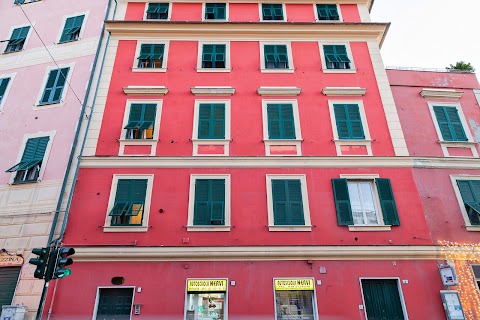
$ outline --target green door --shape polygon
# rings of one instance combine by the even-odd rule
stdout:
[[[96,320],[129,320],[131,315],[133,292],[133,288],[104,288],[100,290]]]
[[[362,279],[362,286],[367,316],[368,320],[405,320],[401,303],[397,280],[391,279]]]
[[[11,305],[16,288],[21,268],[19,267],[2,267],[0,270],[0,313],[1,311],[1,306],[7,305]]]

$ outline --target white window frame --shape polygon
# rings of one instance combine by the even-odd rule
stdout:
[[[294,73],[295,70],[293,58],[291,43],[290,41],[261,41],[259,42],[260,46],[260,71],[263,73]],[[286,45],[287,49],[287,52],[289,67],[288,69],[268,69],[265,67],[265,63],[264,48],[265,45]]]
[[[42,110],[59,107],[63,106],[65,104],[66,96],[67,95],[75,65],[75,61],[70,63],[66,64],[55,65],[49,66],[46,69],[44,77],[42,81],[38,95],[36,100],[32,108],[39,111]],[[69,70],[64,87],[60,101],[56,103],[46,104],[40,104],[40,101],[43,95],[48,79],[51,70],[58,69],[67,68],[68,66]]]
[[[231,227],[231,178],[230,174],[191,174],[190,176],[189,199],[188,212],[187,231],[195,232],[216,231],[230,231]],[[208,225],[204,226],[200,225],[194,225],[194,216],[195,194],[195,183],[197,179],[225,179],[225,205],[224,209],[225,225]]]
[[[316,292],[316,283],[317,283],[313,277],[274,277],[272,282],[273,286],[273,298],[275,313],[275,319],[277,319],[276,295],[275,282],[275,280],[280,279],[282,280],[287,279],[304,279],[313,280],[314,282],[313,299],[314,315],[313,315],[315,320],[318,320],[318,308]],[[305,290],[308,291],[312,291],[310,290]],[[290,290],[293,291],[295,290]]]
[[[367,150],[367,156],[373,156],[371,144],[372,140],[370,133],[366,114],[364,105],[362,100],[345,100],[329,99],[328,101],[331,124],[332,129],[333,133],[333,140],[335,144],[336,148],[337,156],[362,156],[360,155],[347,155],[342,154],[341,147],[344,146],[365,146]],[[365,139],[361,140],[357,139],[339,139],[338,132],[334,110],[334,104],[354,104],[358,105],[364,133]]]
[[[19,51],[6,53],[5,50],[8,45],[8,39],[5,43],[1,48],[1,54],[13,54],[25,51],[27,49],[25,49],[27,45],[31,35],[34,27],[36,23],[32,21],[31,25],[30,23],[26,23],[17,25],[11,27],[8,34],[10,39],[14,30],[18,28],[29,27],[30,27],[23,46],[21,50]]]
[[[229,146],[231,139],[231,101],[228,99],[196,99],[194,105],[194,116],[192,136],[193,150],[193,156],[229,156]],[[199,112],[200,104],[225,104],[225,139],[198,139]],[[199,154],[198,152],[199,146],[203,145],[222,145],[224,148],[224,154]]]
[[[470,263],[470,269],[472,273],[475,283],[476,286],[479,293],[480,293],[480,283],[479,285],[480,280],[480,276],[477,278],[475,275],[473,268],[474,265],[480,267],[480,263],[476,262],[472,262],[474,263]]]
[[[362,302],[365,316],[365,320],[368,320],[367,310],[366,309],[365,298],[363,293],[363,289],[362,280],[396,280],[397,282],[397,286],[399,293],[400,300],[402,307],[403,314],[405,318],[405,320],[409,320],[406,305],[404,298],[403,292],[400,279],[399,277],[359,277],[361,296],[362,294]]]
[[[155,156],[156,152],[156,148],[159,140],[159,135],[161,119],[163,100],[155,99],[127,99],[125,111],[120,134],[120,138],[118,140],[120,144],[119,152],[119,156],[125,155],[125,146],[150,146],[151,148],[150,156]],[[157,104],[154,124],[153,139],[126,139],[127,129],[123,129],[128,123],[130,113],[131,105],[134,104],[144,104],[142,103]],[[127,154],[130,156],[133,154]]]
[[[18,4],[14,4],[17,5],[23,5],[33,3],[40,2],[43,0],[25,0],[25,2],[20,4],[20,3]]]
[[[480,232],[480,226],[474,225],[472,225],[468,216],[467,211],[465,208],[464,202],[457,184],[457,181],[462,180],[480,180],[480,175],[458,175],[453,174],[455,175],[450,175],[450,177],[456,198],[461,212],[465,223],[465,227],[467,231],[478,232]]]
[[[337,11],[339,15],[339,20],[319,20],[318,15],[317,8],[317,4],[324,4],[322,3],[314,3],[313,6],[315,18],[315,21],[318,23],[339,23],[343,22],[343,17],[341,12],[341,8],[339,4],[335,4],[334,1],[331,2],[333,3],[327,3],[330,4],[334,4],[337,6]]]
[[[16,72],[12,73],[6,74],[1,74],[0,77],[0,79],[10,78],[9,82],[7,86],[3,97],[1,101],[0,102],[0,114],[2,113],[7,99],[10,91],[13,84],[14,79],[16,75]]]
[[[103,229],[104,232],[147,232],[148,228],[149,215],[151,210],[152,193],[154,178],[154,174],[135,175],[137,174],[114,174],[112,180],[107,210],[104,224]],[[109,214],[114,207],[116,194],[119,179],[147,179],[147,185],[144,208],[143,213],[142,226],[111,226],[111,222],[112,218]]]
[[[231,72],[230,45],[230,41],[199,41],[198,43],[197,58],[197,69],[196,67],[197,72],[209,72],[213,73],[218,72]],[[202,68],[202,63],[203,45],[226,45],[225,60],[225,68]]]
[[[258,3],[259,11],[259,20],[260,22],[264,22],[275,23],[284,22],[288,21],[287,14],[286,5],[284,2],[278,1],[280,2],[260,2]],[[262,4],[280,4],[282,5],[283,15],[283,20],[263,20],[263,17]]]
[[[99,286],[98,285],[96,294],[95,303],[93,311],[92,320],[97,320],[98,305],[100,296],[100,289],[125,289],[130,288],[133,290],[132,301],[132,305],[130,313],[130,320],[132,319],[133,310],[134,306],[136,286]]]
[[[171,2],[169,1],[148,1],[150,2],[146,2],[144,12],[143,20],[146,21],[170,21],[171,19],[172,8],[173,6]],[[148,5],[152,3],[168,3],[169,7],[168,8],[168,15],[167,19],[148,19],[147,17],[147,13]]]
[[[227,2],[219,2],[207,1],[202,4],[202,21],[213,22],[228,22],[229,20],[229,3]],[[225,3],[226,5],[226,12],[225,19],[205,19],[205,11],[207,2],[208,4],[213,3],[219,3],[217,4]]]
[[[362,181],[371,182],[374,195],[374,200],[377,212],[377,218],[378,224],[374,225],[349,225],[348,227],[349,231],[391,231],[391,225],[385,225],[379,196],[377,186],[374,180],[381,177],[377,174],[340,174],[340,178],[347,179],[347,185],[349,180],[354,181]],[[353,215],[353,209],[352,212]]]
[[[44,137],[48,136],[49,140],[43,157],[42,164],[37,180],[37,182],[41,182],[43,179],[47,164],[50,154],[54,138],[56,134],[55,129],[54,131],[44,132],[39,132],[32,134],[25,134],[22,141],[15,163],[16,164],[20,162],[22,157],[28,140],[32,138]],[[13,172],[12,171],[10,179],[9,184],[15,185],[17,184],[13,182],[17,172]]]
[[[302,137],[298,105],[298,100],[294,99],[262,99],[262,110],[263,132],[263,139],[265,146],[265,152],[266,156],[301,156],[302,154],[301,145],[303,141]],[[293,109],[294,122],[295,128],[295,133],[296,139],[269,139],[268,130],[268,117],[267,108],[268,104],[291,104]],[[274,146],[286,146],[295,145],[297,153],[293,155],[272,155],[269,148],[273,145]]]
[[[438,102],[428,101],[427,103],[438,138],[438,142],[440,143],[443,153],[445,157],[464,157],[462,156],[454,156],[450,155],[448,151],[448,147],[452,147],[467,148],[471,150],[473,157],[478,158],[479,155],[475,146],[477,145],[473,137],[469,126],[464,114],[460,103],[448,102]],[[468,141],[445,141],[441,133],[435,113],[433,107],[438,106],[454,107],[456,108]]]
[[[133,60],[132,69],[131,67],[132,72],[167,72],[167,66],[169,49],[169,45],[170,41],[165,39],[159,39],[155,40],[147,39],[149,40],[143,39],[137,39],[137,43]],[[162,68],[137,68],[138,62],[137,56],[139,56],[142,43],[143,44],[164,44],[163,64]]]
[[[225,307],[224,316],[224,320],[228,320],[228,313],[229,309],[228,307],[229,291],[228,293],[230,283],[228,278],[220,278],[217,277],[213,278],[187,278],[185,282],[185,291],[184,310],[184,314],[183,319],[186,319],[187,313],[188,291],[187,293],[188,285],[188,281],[191,280],[226,280],[226,284],[225,299],[224,305]],[[200,293],[202,292],[197,292]]]
[[[90,11],[84,11],[82,12],[77,12],[72,14],[64,15],[62,18],[62,20],[59,32],[57,33],[56,42],[57,45],[61,45],[69,43],[73,43],[82,40],[86,27],[86,25]],[[80,16],[84,14],[84,17],[80,31],[78,39],[76,40],[69,41],[60,43],[60,41],[65,25],[67,19],[73,17]]]
[[[325,73],[356,73],[357,71],[355,64],[353,55],[351,49],[350,42],[333,40],[324,40],[318,42],[320,52],[320,56],[322,68],[322,72]],[[351,62],[350,63],[350,69],[327,69],[325,58],[325,56],[323,46],[326,45],[344,45],[346,48],[347,54]]]
[[[309,206],[306,175],[304,174],[294,174],[290,175],[278,174],[267,174],[266,177],[267,204],[268,216],[268,221],[269,231],[312,231],[312,227]],[[273,198],[272,191],[272,180],[300,180],[301,184],[302,199],[305,224],[303,226],[295,225],[290,226],[286,225],[275,225],[274,221]]]

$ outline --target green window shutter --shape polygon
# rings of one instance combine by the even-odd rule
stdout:
[[[264,45],[264,50],[265,68],[270,69],[289,69],[287,45]]]
[[[327,10],[327,5],[323,4],[317,4],[316,6],[318,19],[321,20],[328,20],[329,16],[328,9]]]
[[[342,178],[338,179],[332,179],[333,192],[335,204],[337,218],[337,222],[339,226],[346,226],[354,224],[351,207],[348,188],[347,179]]]
[[[10,78],[2,78],[4,79],[0,79],[0,103],[1,103],[6,92],[6,90],[10,81]]]
[[[225,104],[200,104],[199,109],[198,137],[198,139],[225,139]]]
[[[131,217],[137,216],[141,213],[143,214],[146,195],[146,191],[148,183],[148,180],[144,179],[120,179],[118,180],[114,206],[110,212],[109,215],[113,217],[112,219],[123,216]],[[130,225],[129,220],[125,223],[112,221],[112,225]]]
[[[194,216],[194,225],[225,225],[225,179],[196,179],[195,182]]]
[[[6,53],[10,52],[14,52],[22,50],[27,36],[30,29],[30,25],[25,27],[17,28],[12,31],[12,34],[8,42],[7,46],[5,50]]]
[[[140,53],[138,57],[137,56],[138,61],[137,68],[159,68],[163,67],[164,44],[142,44],[140,48]]]
[[[379,320],[387,319],[390,320],[403,320],[405,319],[399,292],[397,280],[389,279],[362,279],[362,289],[365,303],[365,307],[368,319]]]
[[[273,8],[272,10],[271,5],[266,4],[262,4],[262,15],[263,20],[273,20]]]
[[[320,20],[339,20],[339,15],[337,7],[337,5],[333,4],[318,4],[316,5],[318,18]]]
[[[470,222],[473,225],[480,225],[480,180],[457,180],[457,184],[459,188]]]
[[[77,16],[68,18],[66,19],[63,31],[59,42],[61,43],[76,40],[78,39],[78,36],[82,26],[85,15],[80,15],[82,16]]]
[[[132,104],[130,108],[129,119],[127,124],[123,129],[132,130],[140,130],[139,134],[135,136],[131,136],[130,133],[132,131],[127,131],[127,139],[144,139],[143,134],[143,130],[149,129],[154,127],[156,112],[156,104]]]
[[[48,104],[60,102],[65,85],[66,81],[66,77],[68,76],[69,68],[63,68],[61,69],[55,69],[50,71],[44,91],[41,99],[40,104]]]
[[[274,225],[303,225],[305,224],[300,180],[280,180],[276,179],[272,181],[272,194],[274,217]]]
[[[337,57],[336,55],[335,46],[331,45],[324,45],[323,47],[324,51],[325,59],[327,63],[334,63],[339,62]],[[330,68],[328,64],[326,68]]]
[[[146,13],[147,11],[147,15],[149,13],[155,13],[157,12],[158,4],[156,3],[149,3]]]
[[[169,4],[167,3],[149,3],[146,13],[147,13],[147,19],[157,19],[161,20],[168,19],[168,14]]]
[[[441,133],[444,141],[468,141],[461,121],[456,107],[437,106],[433,106],[433,108],[437,121]]]
[[[21,267],[2,267],[0,270],[0,307],[3,306],[11,305],[12,303],[21,269]]]
[[[384,223],[387,225],[392,225],[396,226],[400,225],[399,217],[393,193],[391,186],[390,179],[377,178],[375,181],[377,188],[378,193],[382,211]]]
[[[339,15],[337,5],[333,4],[328,4],[330,5],[327,5],[328,14],[329,16],[329,20],[339,20]]]
[[[205,6],[205,19],[208,20],[225,20],[226,18],[226,4],[224,3],[207,3]]]
[[[290,104],[268,104],[267,109],[268,125],[269,139],[296,139],[294,118],[293,111],[293,106]]]
[[[262,4],[262,16],[263,20],[283,20],[283,8],[282,4]]]
[[[350,69],[350,60],[347,53],[346,46],[344,45],[324,45],[323,47],[327,69]]]
[[[45,137],[31,138],[27,140],[20,162],[7,170],[5,172],[14,172],[22,170],[28,170],[32,168],[36,165],[41,163],[43,160],[49,140],[48,136]]]
[[[349,124],[347,112],[345,105],[334,105],[334,113],[336,122],[337,130],[338,135],[339,139],[347,139],[351,138],[349,132]]]
[[[344,45],[336,45],[332,47],[334,47],[335,53],[337,57],[340,62],[344,62],[349,63],[350,61],[350,60],[347,53],[346,46]]]
[[[219,225],[225,225],[225,219],[224,215],[225,211],[225,179],[215,179],[210,181],[210,197],[211,201],[210,214],[210,224]]]
[[[209,225],[209,212],[208,208],[209,192],[209,180],[205,179],[195,179],[195,187],[194,210],[194,225]]]
[[[339,139],[365,139],[360,113],[358,105],[340,105],[334,104],[334,113],[337,127],[337,131]]]
[[[202,51],[202,68],[226,68],[225,60],[226,50],[226,45],[204,44]]]

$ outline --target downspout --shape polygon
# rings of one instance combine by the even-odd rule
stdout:
[[[72,167],[72,165],[79,138],[82,128],[83,119],[89,98],[94,78],[95,72],[98,62],[105,32],[105,23],[104,21],[100,36],[95,55],[89,80],[79,119],[66,170],[61,190],[57,204],[54,217],[47,244],[49,247],[54,241],[56,246],[60,240],[62,240],[68,217],[70,205],[77,177],[81,159],[80,157],[83,151],[85,143],[85,138],[83,141],[80,150],[77,162],[70,192],[68,196],[68,200],[60,233],[58,238],[52,241],[54,236],[58,221],[59,216],[64,198],[64,194],[67,187],[68,180]],[[91,117],[95,103],[105,59],[109,41],[110,39],[110,35],[109,33],[106,43],[99,72],[99,78],[97,82],[94,99],[93,100],[90,114],[85,132],[86,134],[90,125]],[[43,289],[36,317],[37,320],[41,320],[46,298],[49,283],[46,282]],[[109,17],[112,1],[109,0],[108,3],[104,20],[105,22]],[[54,298],[53,295],[48,314],[48,318],[49,320],[52,310]],[[112,21],[114,19],[118,4],[117,0],[113,0],[115,4]],[[54,285],[56,290],[57,281]]]

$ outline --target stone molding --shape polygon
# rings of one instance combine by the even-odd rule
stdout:
[[[160,95],[162,96],[167,94],[168,92],[168,88],[164,86],[126,86],[128,87],[123,87],[123,92],[127,95],[143,96],[148,95]]]
[[[459,100],[463,94],[465,92],[461,91],[457,91],[453,89],[441,89],[423,88],[421,92],[420,93],[423,98],[429,98],[446,99]]]
[[[235,94],[236,89],[232,87],[226,86],[198,86],[190,88],[191,93],[196,96],[231,96]]]
[[[367,89],[366,88],[354,87],[326,87],[322,89],[322,93],[326,96],[361,96],[365,95]]]
[[[263,96],[298,96],[301,92],[301,88],[295,87],[268,87],[264,86],[266,87],[259,87],[257,90],[258,95]]]

